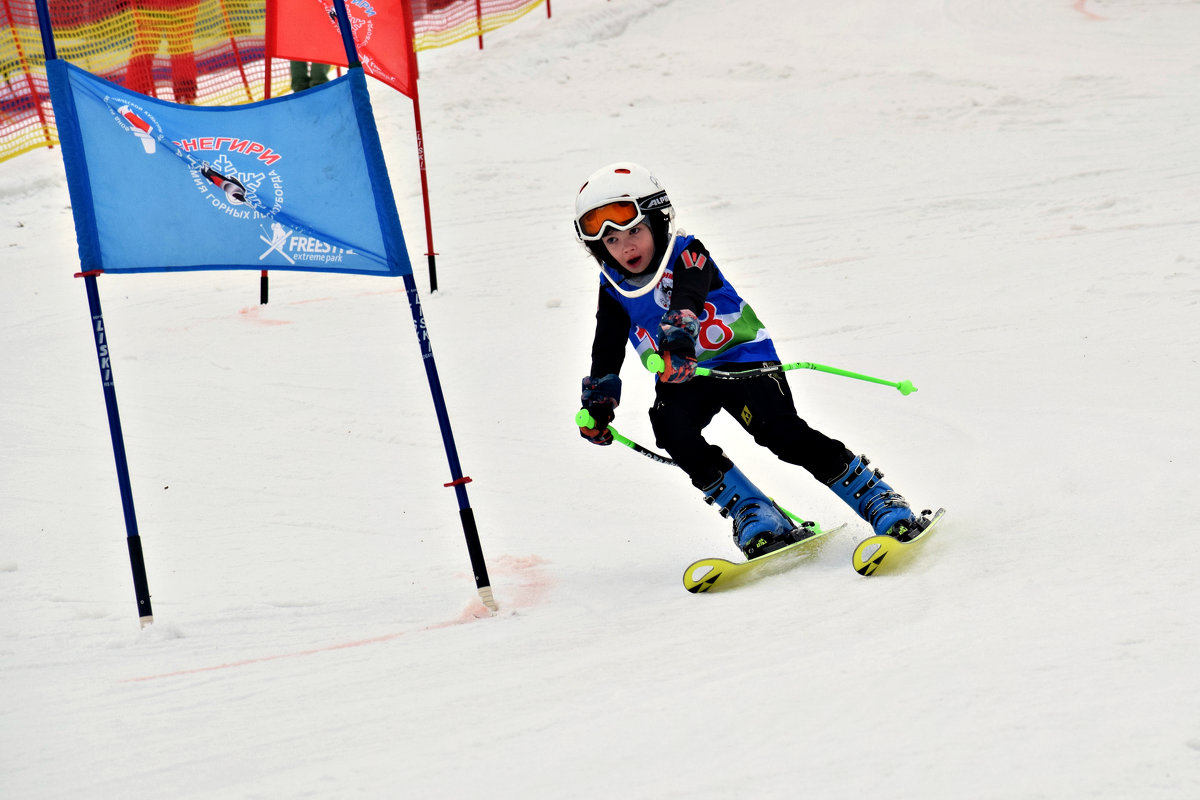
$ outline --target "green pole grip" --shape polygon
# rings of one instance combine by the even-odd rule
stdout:
[[[645,365],[648,371],[653,373],[660,374],[665,370],[665,362],[659,354],[653,353],[646,358]],[[697,367],[695,374],[698,376],[708,376],[711,372],[710,368]]]
[[[591,414],[585,409],[580,409],[575,416],[575,420],[578,427],[585,428],[595,428],[595,421]]]

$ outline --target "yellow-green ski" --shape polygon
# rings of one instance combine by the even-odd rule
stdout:
[[[929,518],[929,522],[914,539],[905,541],[886,535],[872,536],[864,540],[856,547],[852,557],[853,566],[860,575],[868,576],[892,573],[900,570],[917,552],[945,514],[945,509],[941,508]]]
[[[706,558],[695,562],[686,569],[683,578],[684,587],[693,594],[727,589],[785,571],[812,558],[832,534],[844,528],[845,524],[826,530],[816,529],[813,535],[801,541],[748,561],[736,562],[721,558]]]

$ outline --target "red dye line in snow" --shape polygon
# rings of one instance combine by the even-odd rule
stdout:
[[[356,641],[336,644],[318,648],[290,653],[279,654],[248,659],[211,666],[180,670],[172,672],[126,679],[121,682],[140,682],[201,673],[296,657],[357,647],[395,639],[406,634],[402,632]]]
[[[1085,7],[1087,3],[1087,0],[1076,0],[1073,7],[1076,11],[1084,15],[1090,19],[1097,20],[1104,20],[1106,18],[1088,11]]]
[[[160,674],[124,679],[122,683],[147,681],[202,673],[245,666],[288,658],[293,658],[358,647],[397,639],[412,631],[395,633],[361,640],[340,643],[296,652],[271,655],[247,659],[210,666],[186,669]],[[473,620],[495,616],[478,600],[473,600],[457,618],[427,626],[420,630],[431,631],[456,626]]]
[[[499,615],[506,616],[516,610],[541,604],[555,582],[543,570],[545,560],[538,556],[518,557],[505,555],[495,559],[494,573],[513,577],[512,585],[506,588],[507,601]],[[294,652],[252,658],[210,666],[186,669],[160,674],[124,679],[122,683],[139,682],[211,672],[278,660],[312,655],[394,640],[415,631],[403,631],[381,636]],[[419,629],[423,631],[438,630],[496,616],[475,597],[457,617]]]

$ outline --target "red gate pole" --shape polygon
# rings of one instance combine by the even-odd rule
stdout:
[[[402,2],[406,30],[408,71],[411,81],[411,93],[406,92],[412,101],[422,197],[424,213],[430,286],[431,293],[437,291],[436,256],[433,239],[427,168],[425,154],[418,85],[419,73],[416,55],[417,46],[414,20],[410,3]]]
[[[423,133],[420,110],[419,95],[414,81],[412,94],[419,166],[419,170],[423,201],[427,242],[427,253],[430,281],[430,292],[437,292],[436,259],[436,253],[434,249],[426,162],[423,141]]]

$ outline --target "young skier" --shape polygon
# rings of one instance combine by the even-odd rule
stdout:
[[[634,163],[615,163],[592,173],[578,193],[575,206],[575,233],[600,265],[600,286],[590,373],[583,379],[581,403],[595,421],[595,428],[580,427],[581,436],[595,444],[610,445],[610,425],[621,397],[620,373],[627,338],[643,361],[656,351],[664,361],[649,414],[658,446],[666,450],[710,503],[732,520],[734,540],[748,559],[763,555],[810,535],[787,518],[702,432],[720,409],[729,412],[756,441],[785,462],[799,465],[829,487],[879,533],[908,539],[926,526],[927,520],[914,515],[905,499],[882,480],[882,473],[870,469],[866,457],[855,455],[840,442],[810,427],[797,413],[785,375],[780,372],[732,381],[695,376],[697,365],[734,372],[780,363],[766,328],[720,270],[702,242],[674,227],[674,210],[665,190],[648,170]]]

